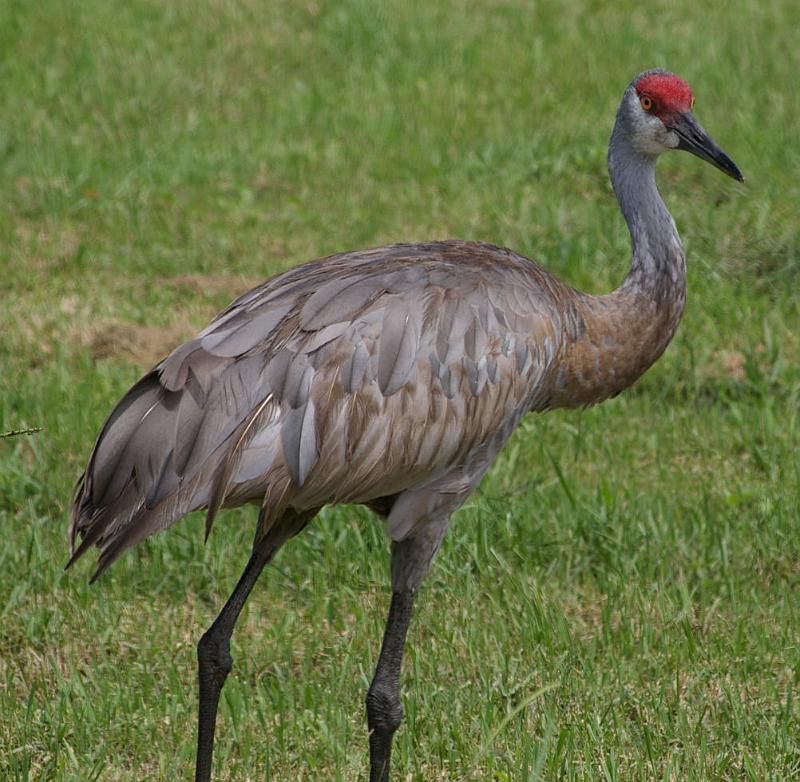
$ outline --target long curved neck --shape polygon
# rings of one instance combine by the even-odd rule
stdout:
[[[613,132],[609,147],[608,164],[610,179],[631,236],[632,248],[632,259],[630,271],[620,290],[634,291],[659,300],[679,296],[682,305],[685,290],[685,264],[683,251],[675,224],[661,197],[655,182],[655,157],[643,155],[635,149],[625,137],[619,121]]]
[[[609,149],[609,171],[613,187],[630,232],[632,244],[632,258],[630,270],[622,285],[616,291],[603,296],[577,295],[575,308],[583,323],[583,330],[568,342],[552,400],[553,406],[573,407],[595,403],[616,395],[636,381],[662,354],[674,334],[683,311],[686,287],[684,254],[675,225],[658,191],[655,181],[655,158],[642,154],[633,148],[617,121]]]

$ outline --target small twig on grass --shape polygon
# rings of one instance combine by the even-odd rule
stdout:
[[[4,432],[0,432],[0,439],[3,439],[23,435],[29,435],[37,433],[42,431],[43,427],[33,427],[17,430],[11,430]]]

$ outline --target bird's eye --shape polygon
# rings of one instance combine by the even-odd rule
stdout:
[[[640,99],[641,107],[646,111],[650,112],[653,110],[654,106],[653,100],[647,95],[643,95]]]

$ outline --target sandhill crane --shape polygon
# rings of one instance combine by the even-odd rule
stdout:
[[[685,260],[676,227],[655,185],[655,160],[664,150],[685,149],[742,182],[740,170],[693,118],[693,92],[683,80],[661,69],[639,74],[624,91],[609,144],[607,169],[632,239],[631,268],[620,289],[601,297],[578,292],[532,261],[506,249],[477,242],[450,241],[395,245],[314,260],[274,277],[239,297],[196,337],[176,348],[130,389],[106,420],[71,503],[71,564],[94,544],[101,550],[93,580],[131,546],[195,509],[207,509],[206,536],[220,507],[256,502],[260,508],[251,557],[232,595],[198,644],[199,704],[196,782],[209,781],[219,692],[231,668],[230,638],[238,616],[261,571],[285,541],[299,533],[325,504],[362,503],[383,517],[391,543],[391,604],[376,671],[366,697],[370,753],[370,782],[388,782],[392,738],[402,719],[399,680],[402,655],[416,591],[427,572],[453,514],[473,490],[525,413],[584,406],[615,396],[641,376],[665,350],[681,317],[685,296]]]

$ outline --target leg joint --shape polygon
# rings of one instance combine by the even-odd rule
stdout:
[[[382,686],[373,684],[365,697],[368,721],[368,726],[371,731],[376,731],[393,733],[399,726],[403,717],[403,708],[401,699],[398,693]]]
[[[201,675],[209,673],[224,680],[231,671],[233,662],[230,652],[230,643],[229,638],[215,631],[213,625],[201,638],[197,646],[197,652]]]

